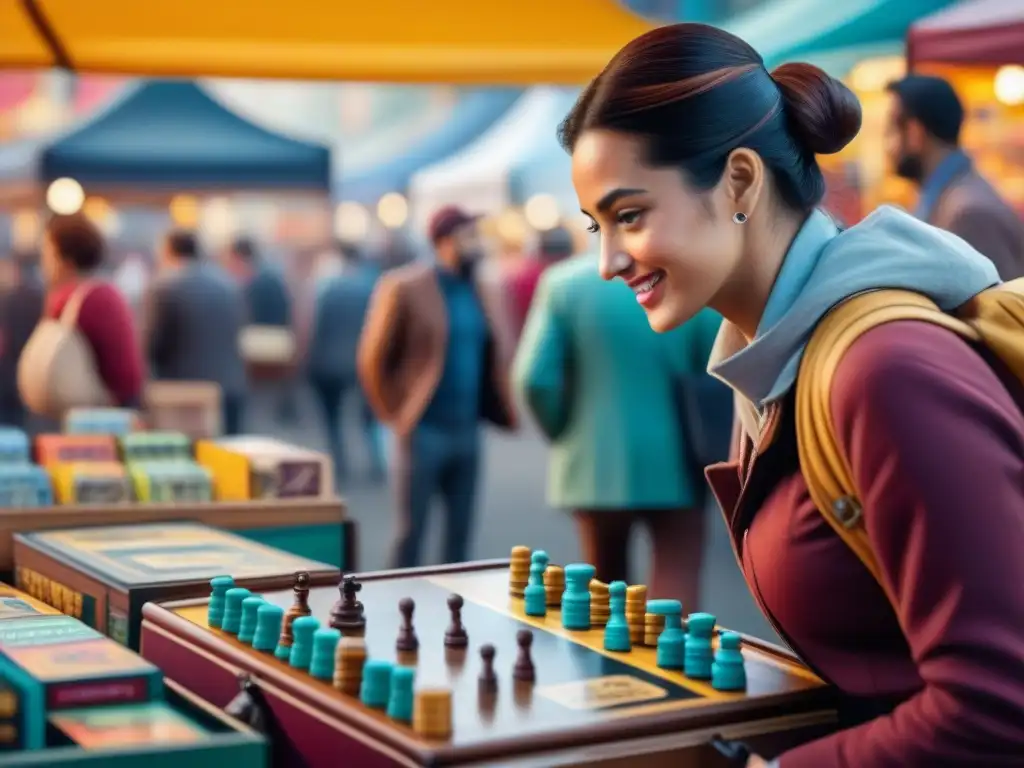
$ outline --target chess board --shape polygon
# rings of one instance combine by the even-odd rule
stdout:
[[[296,571],[307,571],[316,584],[334,584],[340,574],[337,568],[251,541],[244,537],[196,523],[161,523],[146,525],[108,526],[36,532],[15,535],[15,580],[18,587],[35,598],[54,606],[132,648],[138,648],[142,604],[150,600],[179,599],[207,594],[209,578],[224,573],[232,574],[240,584],[258,589],[278,589],[292,583]]]
[[[767,755],[830,731],[834,723],[831,692],[789,652],[747,637],[744,651],[748,684],[746,693],[718,693],[711,685],[656,666],[654,648],[639,647],[625,654],[604,651],[602,630],[564,631],[557,608],[540,619],[525,616],[521,599],[509,597],[508,562],[493,561],[444,568],[359,575],[369,657],[416,667],[416,687],[440,685],[452,688],[454,726],[450,738],[432,741],[320,681],[207,625],[207,599],[143,607],[142,653],[174,679],[210,702],[224,707],[236,694],[239,671],[253,676],[272,714],[276,765],[324,767],[336,765],[337,754],[359,767],[449,765],[563,766],[568,765],[636,766],[641,755],[644,766],[723,766],[706,742],[715,733],[746,740]],[[406,596],[415,600],[415,627],[420,649],[414,654],[399,654],[395,647],[401,620],[397,605]],[[463,597],[462,619],[470,641],[467,650],[445,648],[444,637],[450,618],[447,600],[453,592]],[[522,628],[533,631],[532,656],[537,678],[533,684],[516,682],[511,675],[518,651],[516,636]],[[496,647],[497,695],[482,697],[478,683],[483,643]],[[339,594],[338,588],[313,588],[307,598],[312,613],[325,627]],[[292,590],[260,594],[286,610],[293,602]]]

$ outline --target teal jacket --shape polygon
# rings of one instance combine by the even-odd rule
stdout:
[[[689,507],[701,496],[691,473],[685,472],[682,420],[676,398],[684,375],[703,375],[721,318],[707,309],[680,328],[663,335],[652,331],[631,290],[620,281],[606,282],[599,277],[596,258],[581,256],[548,268],[538,284],[514,364],[513,377],[517,395],[551,442],[547,501],[555,507],[592,509]]]

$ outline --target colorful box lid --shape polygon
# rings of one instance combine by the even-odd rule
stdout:
[[[130,588],[164,584],[204,581],[218,575],[227,574],[239,579],[281,576],[300,571],[325,573],[338,570],[333,566],[294,555],[221,530],[195,523],[165,523],[159,524],[97,527],[57,530],[16,535],[16,539],[71,565],[77,564],[104,582]]]
[[[0,658],[14,664],[43,684],[65,681],[83,681],[134,676],[163,678],[158,669],[140,656],[94,629],[71,617],[38,615],[0,622]]]

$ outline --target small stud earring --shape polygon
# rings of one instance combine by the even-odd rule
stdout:
[[[739,224],[743,224],[747,222],[748,218],[746,214],[742,212],[736,212],[732,218],[734,223]]]

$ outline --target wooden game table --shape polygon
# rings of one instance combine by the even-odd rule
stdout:
[[[725,763],[706,743],[713,734],[745,741],[766,756],[829,732],[835,724],[832,692],[789,652],[753,638],[746,638],[745,654],[748,688],[745,693],[720,693],[707,684],[655,666],[655,649],[642,647],[620,655],[603,650],[603,631],[570,632],[563,629],[557,609],[542,618],[526,617],[520,599],[508,597],[508,561],[489,561],[437,568],[360,574],[369,656],[416,666],[417,685],[446,685],[453,693],[453,733],[449,739],[433,742],[322,682],[207,625],[207,599],[144,606],[141,651],[171,678],[216,705],[225,706],[237,695],[239,675],[251,676],[270,715],[268,732],[278,766],[379,768],[384,766],[485,765],[545,767],[579,765],[712,768]],[[400,622],[398,602],[406,596],[416,600],[415,626],[421,647],[416,655],[397,654],[395,644]],[[468,650],[445,648],[443,639],[450,615],[446,602],[451,592],[463,596],[462,620],[470,638]],[[517,654],[516,633],[523,628],[533,629],[534,684],[515,682],[510,674]],[[498,694],[483,698],[478,688],[479,647],[486,642],[497,647]],[[307,602],[323,626],[339,594],[336,588],[313,588]],[[292,590],[264,593],[266,599],[287,609],[293,602]]]
[[[348,519],[344,500],[327,499],[265,500],[242,502],[120,504],[116,505],[64,505],[41,508],[0,509],[0,580],[13,572],[13,535],[19,533],[57,529],[177,521],[193,521],[234,532],[260,543],[306,558],[349,570],[356,568],[356,532],[354,522]]]

